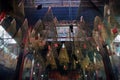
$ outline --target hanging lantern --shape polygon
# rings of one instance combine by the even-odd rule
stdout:
[[[22,41],[22,32],[20,27],[19,29],[14,37],[15,40],[19,43],[23,42]]]
[[[98,25],[98,30],[101,30],[102,26],[100,25]]]
[[[55,42],[54,47],[58,47],[58,44],[56,43]]]
[[[21,15],[25,16],[24,7],[24,2],[22,0],[18,5],[18,9],[20,10],[18,10],[20,14],[23,14]]]
[[[63,66],[64,70],[67,70],[68,67],[65,65]]]
[[[118,31],[118,30],[115,26],[112,30],[112,33],[115,35]]]
[[[64,64],[69,63],[69,59],[67,51],[65,45],[63,44],[59,54],[58,58],[60,62],[60,64]]]
[[[48,64],[50,64],[52,68],[53,69],[57,68],[56,62],[53,54],[53,51],[50,45],[48,47],[47,60]]]
[[[13,38],[17,30],[16,29],[16,20],[14,18],[11,22],[10,26],[5,30],[8,32]],[[11,31],[11,29],[12,29],[12,30]]]
[[[88,55],[87,55],[81,63],[82,68],[85,70],[85,68],[89,65],[90,61]]]
[[[84,42],[83,48],[86,49],[87,47],[87,46]]]
[[[0,22],[6,15],[5,11],[4,13],[3,11],[0,15]]]

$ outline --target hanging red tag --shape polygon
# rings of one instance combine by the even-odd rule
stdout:
[[[84,42],[83,48],[86,49],[87,47],[85,43]]]
[[[118,31],[118,30],[115,26],[112,30],[112,33],[115,35]]]
[[[0,15],[0,21],[5,17],[6,13],[4,12],[3,11]]]

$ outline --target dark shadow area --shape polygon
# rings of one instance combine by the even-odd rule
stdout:
[[[0,65],[0,80],[13,80],[14,74],[14,70],[4,67],[6,66]]]

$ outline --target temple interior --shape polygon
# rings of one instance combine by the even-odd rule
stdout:
[[[120,8],[119,10],[120,4],[119,0],[0,0],[0,80],[120,80]]]

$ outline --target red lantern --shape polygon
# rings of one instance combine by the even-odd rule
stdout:
[[[6,13],[4,12],[3,11],[0,15],[0,21],[5,17]]]
[[[86,44],[84,44],[83,47],[85,50],[87,48]]]
[[[58,44],[56,43],[53,45],[56,47],[58,47]]]
[[[112,33],[115,35],[118,31],[118,30],[115,26],[112,30]]]
[[[64,66],[64,70],[67,70],[67,66],[65,64]]]
[[[101,30],[102,26],[100,25],[98,25],[98,30]]]

